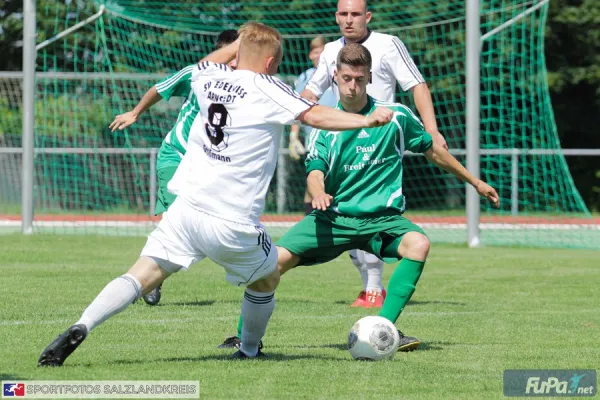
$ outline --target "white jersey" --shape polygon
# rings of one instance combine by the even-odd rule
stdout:
[[[416,85],[425,82],[402,41],[394,36],[370,31],[366,38],[359,42],[370,51],[372,59],[372,79],[367,88],[367,94],[378,100],[388,102],[395,102],[395,90],[397,81],[405,92]],[[337,57],[339,52],[346,43],[343,37],[333,42],[327,43],[321,55],[317,69],[305,87],[320,98],[329,87],[333,88],[339,101],[339,91],[333,75],[336,69]]]
[[[292,124],[301,113],[315,104],[302,98],[287,85],[275,77],[246,70],[232,70],[225,65],[202,61],[192,73],[192,89],[198,100],[200,111],[191,128],[187,152],[168,186],[169,191],[184,199],[191,206],[205,213],[238,223],[259,224],[259,218],[264,208],[267,191],[275,169],[280,141],[284,126]]]

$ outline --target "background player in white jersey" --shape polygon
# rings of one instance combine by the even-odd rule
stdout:
[[[379,101],[395,102],[396,82],[405,91],[411,90],[415,105],[423,121],[426,130],[437,143],[447,148],[446,142],[438,130],[431,97],[428,87],[405,46],[397,37],[368,30],[367,25],[371,19],[371,14],[368,10],[366,0],[339,0],[336,15],[336,21],[343,36],[339,39],[326,45],[322,53],[316,70],[302,94],[305,98],[315,101],[331,86],[339,99],[336,79],[334,77],[337,55],[342,47],[348,43],[361,43],[370,51],[373,62],[370,82],[367,88],[368,94]],[[383,262],[374,255],[360,251],[349,251],[352,261],[359,271],[363,282],[363,289],[352,306],[359,307],[381,307],[385,296],[382,282]]]
[[[301,93],[305,88],[309,80],[315,72],[321,54],[327,41],[323,36],[317,36],[311,40],[310,49],[308,56],[313,66],[299,75],[295,85],[295,91]],[[310,126],[306,126],[295,124],[290,129],[289,144],[290,158],[299,162],[306,151],[303,141],[306,141],[312,129]],[[331,88],[328,88],[318,100],[318,104],[334,107],[337,103],[337,99]],[[312,211],[311,198],[305,190],[304,199],[304,209],[306,215]],[[304,178],[304,168],[302,168],[302,175]]]
[[[172,128],[163,140],[158,153],[156,167],[158,182],[157,204],[154,213],[158,215],[166,211],[177,197],[168,191],[167,186],[186,152],[190,129],[195,118],[199,111],[197,99],[191,89],[192,70],[197,66],[193,64],[165,78],[148,90],[137,105],[131,111],[118,115],[109,126],[113,132],[118,129],[122,130],[136,122],[140,115],[162,99],[168,100],[172,97],[181,97],[185,99],[180,109],[176,124]],[[218,50],[236,41],[239,33],[235,30],[225,30],[217,36],[215,50]],[[235,59],[231,59],[237,52],[237,44],[219,53],[212,61],[217,62],[225,62],[230,59],[229,66],[235,68]],[[150,305],[156,305],[160,302],[162,283],[149,293],[143,296],[144,301]]]
[[[238,286],[246,286],[242,308],[244,323],[241,349],[234,354],[234,358],[253,358],[261,355],[258,347],[274,308],[274,291],[278,285],[277,252],[259,219],[264,207],[268,186],[274,172],[283,126],[292,124],[295,120],[324,129],[341,130],[384,125],[391,120],[393,113],[388,108],[379,108],[368,116],[347,113],[304,100],[289,87],[272,75],[276,73],[283,54],[281,35],[274,29],[258,23],[248,23],[241,28],[236,70],[208,61],[200,62],[194,72],[192,88],[199,102],[200,112],[192,127],[188,144],[188,150],[168,187],[178,197],[164,214],[158,226],[150,235],[140,257],[127,273],[109,283],[86,309],[80,319],[50,344],[40,355],[38,366],[59,366],[82,342],[91,330],[110,317],[122,311],[138,298],[151,290],[173,273],[207,257],[224,267],[229,282]]]

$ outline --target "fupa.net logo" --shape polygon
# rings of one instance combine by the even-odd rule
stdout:
[[[566,397],[595,396],[597,389],[597,374],[595,370],[506,370],[504,373],[504,394],[507,396],[522,396]]]
[[[550,377],[543,381],[540,377],[530,377],[527,382],[525,393],[541,394],[593,394],[594,386],[592,385],[585,387],[580,386],[580,381],[586,374],[574,374],[568,381],[559,379],[556,377]]]

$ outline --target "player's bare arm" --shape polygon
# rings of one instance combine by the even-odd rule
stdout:
[[[500,200],[496,190],[485,182],[476,178],[457,160],[444,148],[438,143],[434,142],[431,148],[424,153],[425,157],[432,163],[454,175],[461,180],[473,186],[477,191],[480,196],[484,197],[493,205],[498,208],[500,204]]]
[[[316,128],[328,130],[347,130],[381,126],[386,124],[392,120],[393,113],[390,109],[383,107],[378,107],[374,112],[367,116],[363,116],[359,114],[348,113],[328,107],[319,105],[315,105],[303,113],[298,116],[298,121]]]
[[[445,138],[441,134],[438,129],[435,117],[435,114],[430,91],[426,83],[420,83],[411,88],[415,105],[425,127],[425,129],[432,137],[434,141],[446,149],[448,148]]]
[[[313,208],[318,210],[325,211],[331,204],[333,197],[325,192],[324,179],[324,173],[319,170],[313,170],[308,174],[307,181],[307,188],[309,193],[312,197],[312,204]]]
[[[113,122],[109,126],[109,127],[113,133],[116,129],[122,130],[136,122],[139,116],[152,106],[162,99],[155,86],[152,86],[144,95],[140,101],[133,110],[116,116]]]

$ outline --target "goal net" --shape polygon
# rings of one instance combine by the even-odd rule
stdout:
[[[248,20],[260,21],[278,28],[284,36],[285,55],[279,74],[292,85],[299,74],[311,66],[308,56],[310,39],[320,34],[330,41],[340,37],[334,14],[337,2],[328,0],[254,1],[170,1],[112,0],[91,2],[43,2],[37,9],[38,44],[70,28],[74,31],[40,49],[37,58],[35,141],[35,231],[42,232],[135,235],[146,234],[159,219],[152,214],[156,199],[155,152],[174,123],[183,98],[159,102],[127,130],[111,133],[108,127],[115,115],[132,109],[147,89],[165,76],[197,61],[213,49],[216,36],[224,29],[235,29]],[[599,222],[591,217],[574,185],[559,144],[548,91],[544,55],[544,33],[548,2],[533,0],[481,0],[481,176],[498,189],[503,204],[498,211],[481,202],[481,238],[484,244],[595,248],[600,246]],[[465,162],[465,0],[385,0],[368,2],[373,15],[370,29],[398,36],[406,45],[430,87],[440,129],[458,160]],[[465,185],[428,163],[421,155],[406,155],[404,182],[408,217],[422,226],[434,242],[466,242]],[[22,76],[4,73],[0,80],[0,229],[19,229],[20,175],[21,96]],[[289,158],[286,133],[280,154],[278,169],[270,187],[264,221],[273,236],[278,236],[302,216],[305,179],[303,164]],[[415,109],[411,95],[398,90],[397,100]]]

